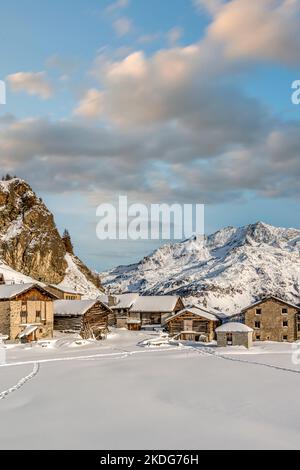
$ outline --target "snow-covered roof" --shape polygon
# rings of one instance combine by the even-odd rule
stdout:
[[[0,299],[4,300],[5,299],[12,299],[17,296],[33,288],[36,288],[43,291],[53,298],[55,298],[55,296],[51,293],[39,285],[37,284],[32,283],[28,283],[26,284],[18,284],[4,285],[0,285]]]
[[[97,300],[55,300],[54,303],[54,316],[82,316],[91,308],[97,303]]]
[[[173,311],[179,299],[179,296],[140,296],[134,303],[131,309],[132,312],[149,312],[168,313]]]
[[[20,333],[18,334],[19,338],[22,338],[28,336],[39,328],[38,327],[36,324],[30,324],[25,327],[25,329]]]
[[[213,321],[218,321],[218,318],[213,314],[209,312],[208,311],[196,306],[190,306],[192,307],[187,307],[182,310],[174,315],[171,316],[166,319],[165,323],[167,323],[171,320],[186,313],[191,313],[194,315],[205,318],[205,319]]]
[[[115,309],[127,309],[131,308],[135,301],[138,299],[139,295],[138,293],[126,293],[128,294],[115,295],[116,299],[116,305],[115,305],[110,308]]]
[[[261,304],[268,300],[272,299],[281,303],[289,306],[296,309],[300,310],[300,307],[292,303],[286,301],[278,297],[271,295],[269,295],[250,305],[242,309],[241,311],[244,312]]]
[[[228,322],[218,327],[215,331],[218,332],[226,332],[230,333],[239,332],[253,332],[253,329],[244,324],[237,322]]]
[[[48,286],[61,292],[68,294],[84,295],[83,293],[78,291],[78,290],[67,287],[69,286],[57,285],[52,284]]]
[[[103,294],[102,294],[98,296],[97,300],[99,300],[103,303],[107,305],[108,305],[109,301],[109,299],[107,295]]]

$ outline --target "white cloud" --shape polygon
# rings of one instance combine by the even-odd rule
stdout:
[[[300,61],[300,2],[297,0],[261,0],[257,1],[241,0],[233,0],[226,3],[219,9],[217,9],[214,19],[208,30],[208,37],[210,41],[218,43],[223,49],[225,56],[229,59],[246,59],[276,61],[281,63],[294,64]]]
[[[118,36],[122,37],[130,33],[132,29],[133,25],[131,19],[130,19],[126,17],[121,17],[114,21],[113,26]]]
[[[182,37],[184,33],[183,28],[178,26],[174,27],[167,32],[167,39],[170,46],[172,47],[176,46],[178,42]]]
[[[201,12],[205,11],[212,15],[216,14],[217,12],[224,3],[224,0],[193,0],[193,3],[197,10]]]
[[[117,11],[123,9],[127,8],[129,5],[129,0],[117,0],[109,5],[106,10],[107,12],[112,13]]]
[[[91,119],[99,118],[101,116],[102,108],[102,93],[96,89],[89,89],[83,98],[79,103],[77,107],[74,112],[75,115],[80,116]]]
[[[95,73],[101,83],[101,96],[99,112],[101,118],[119,126],[128,127],[151,125],[163,122],[178,122],[182,125],[191,127],[201,112],[199,106],[207,102],[207,93],[211,101],[206,105],[208,109],[215,108],[223,114],[214,97],[214,92],[222,103],[222,85],[219,80],[254,62],[268,61],[281,64],[285,62],[296,64],[300,57],[300,19],[298,15],[300,4],[292,0],[261,0],[257,3],[246,0],[232,0],[218,7],[203,39],[187,47],[174,46],[168,49],[160,50],[148,57],[141,51],[135,51],[122,60],[116,61],[102,55],[98,62],[98,69]],[[178,40],[179,32],[175,28],[170,36],[174,40]],[[206,85],[215,82],[215,87]],[[242,100],[237,97],[237,106]]]
[[[155,32],[157,33],[150,34],[146,34],[142,35],[138,38],[138,42],[141,44],[145,44],[149,43],[154,42],[161,38],[161,33],[159,32]]]
[[[271,198],[281,197],[300,198],[300,166],[299,162],[300,140],[300,123],[264,122],[254,109],[248,123],[251,127],[251,136],[247,136],[246,125],[242,142],[240,133],[234,134],[234,128],[240,119],[239,114],[230,131],[232,145],[226,136],[230,128],[230,121],[226,131],[225,116],[220,119],[224,127],[222,135],[220,124],[209,132],[211,116],[208,116],[207,128],[196,127],[188,132],[179,127],[168,125],[123,131],[67,121],[54,122],[43,119],[17,121],[9,120],[0,127],[0,157],[3,172],[11,172],[35,182],[38,190],[59,192],[72,191],[100,191],[106,195],[124,192],[134,200],[148,200],[189,202],[201,201],[205,203],[227,201],[242,198],[245,191]]]
[[[20,72],[6,76],[6,79],[10,86],[13,91],[18,92],[25,92],[31,95],[36,95],[42,99],[46,100],[52,97],[54,93],[54,89],[45,72]]]
[[[291,64],[296,63],[299,52],[295,48],[300,36],[300,29],[294,29],[299,17],[290,14],[295,10],[295,1],[265,0],[250,3],[243,0],[231,0],[214,11],[206,36],[198,42],[187,47],[174,47],[158,51],[149,57],[141,51],[132,52],[122,59],[108,57],[109,49],[102,50],[94,65],[93,75],[98,87],[88,89],[75,110],[76,119],[62,122],[39,120],[18,122],[10,118],[3,121],[0,127],[0,157],[3,170],[34,178],[44,189],[56,191],[72,189],[87,191],[96,187],[107,193],[125,192],[139,198],[154,194],[159,200],[216,202],[242,198],[245,191],[269,197],[299,197],[300,183],[300,123],[287,123],[276,118],[257,100],[248,97],[235,85],[229,86],[227,79],[233,72],[249,70],[255,60],[282,63],[282,56]],[[269,35],[276,25],[281,39],[280,48],[275,35],[271,40]],[[252,29],[252,37],[248,30],[248,21]],[[80,117],[93,119],[88,122]]]

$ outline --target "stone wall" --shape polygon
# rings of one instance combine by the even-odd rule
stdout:
[[[0,334],[5,335],[10,335],[10,318],[9,311],[10,313],[9,306],[10,305],[9,301],[1,301],[0,304]]]
[[[43,301],[37,300],[35,301],[9,301],[10,309],[7,313],[10,318],[10,330],[9,335],[11,340],[17,340],[20,333],[26,328],[26,324],[37,324],[38,328],[36,333],[37,339],[44,338],[53,338],[53,301]],[[37,312],[40,312],[40,317],[37,317]]]
[[[252,307],[245,311],[245,324],[254,329],[253,338],[254,340],[283,342],[284,341],[293,342],[298,339],[300,339],[300,332],[297,332],[297,314],[298,310],[289,305],[274,299],[269,299],[259,304]],[[257,314],[257,309],[261,309],[261,314]],[[286,314],[281,311],[284,309],[288,310]],[[288,322],[288,326],[283,326],[286,321]],[[256,322],[260,322],[260,329],[256,323]]]
[[[252,332],[233,332],[232,335],[232,346],[243,346],[247,348],[251,347],[252,345]],[[217,343],[219,347],[227,347],[228,343],[227,339],[228,337],[228,333],[224,332],[217,332]]]

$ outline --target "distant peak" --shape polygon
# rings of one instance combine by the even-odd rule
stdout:
[[[9,179],[5,179],[5,176],[4,179],[0,180],[0,184],[2,187],[6,187],[6,188],[12,185],[19,184],[21,184],[27,186],[29,189],[31,185],[21,178],[17,177],[13,177]]]

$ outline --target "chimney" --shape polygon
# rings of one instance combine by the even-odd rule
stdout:
[[[117,304],[117,300],[116,296],[112,295],[109,290],[107,293],[108,302],[108,306],[111,307],[116,305]]]
[[[109,307],[115,306],[117,303],[117,299],[116,297],[112,295],[108,295],[108,303]]]

